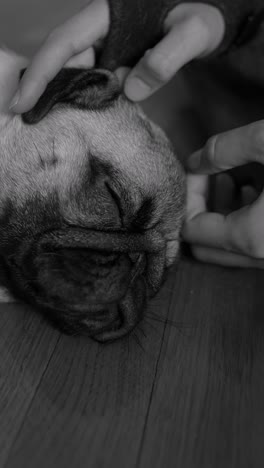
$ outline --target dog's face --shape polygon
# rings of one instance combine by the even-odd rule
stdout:
[[[9,286],[15,295],[35,305],[63,330],[72,333],[85,333],[99,341],[113,340],[124,335],[134,328],[141,318],[147,298],[160,289],[166,269],[176,258],[179,246],[179,233],[183,217],[185,188],[183,172],[164,133],[146,117],[140,109],[121,95],[117,78],[109,72],[97,70],[63,69],[50,85],[34,108],[22,116],[15,116],[2,126],[0,134],[0,175],[1,181],[0,214],[1,218],[0,251],[5,267]]]

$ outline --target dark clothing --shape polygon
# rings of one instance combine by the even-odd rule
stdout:
[[[109,0],[111,23],[110,31],[106,40],[104,49],[99,61],[99,65],[112,70],[122,65],[133,66],[142,56],[146,50],[153,47],[162,38],[164,20],[169,11],[178,4],[188,3],[184,0]],[[225,19],[226,28],[224,38],[217,51],[213,52],[213,58],[217,55],[229,65],[237,70],[248,79],[264,84],[264,0],[199,0],[200,3],[207,3],[219,8]]]

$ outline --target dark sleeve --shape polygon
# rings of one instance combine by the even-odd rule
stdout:
[[[164,20],[169,11],[178,4],[191,2],[186,0],[108,0],[110,9],[110,15],[111,21],[110,30],[105,42],[102,54],[99,58],[99,66],[113,70],[119,66],[133,66],[142,56],[146,50],[153,47],[162,37]],[[259,13],[264,7],[263,0],[190,0],[193,2],[206,3],[216,7],[222,12],[225,20],[225,36],[217,52],[221,53],[226,51],[235,44],[237,39],[241,36],[247,36],[247,31],[255,23]]]

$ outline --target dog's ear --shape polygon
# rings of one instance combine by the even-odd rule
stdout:
[[[107,108],[120,94],[120,86],[117,77],[112,73],[106,70],[95,69],[63,68],[57,75],[48,85],[46,89],[38,101],[32,109],[22,115],[23,121],[28,124],[35,124],[42,120],[56,104],[61,104],[84,110],[93,110]],[[21,70],[21,77],[22,77],[25,70]]]

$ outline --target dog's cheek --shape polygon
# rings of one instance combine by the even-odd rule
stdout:
[[[168,240],[166,246],[166,267],[170,267],[176,260],[179,254],[180,245],[180,241],[178,240]]]

